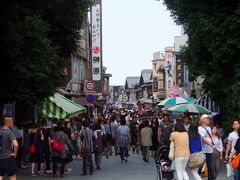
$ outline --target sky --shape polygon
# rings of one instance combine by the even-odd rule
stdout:
[[[170,13],[162,3],[162,1],[150,0],[102,0],[103,36],[103,63],[107,68],[107,73],[111,73],[110,84],[113,85],[124,85],[127,76],[140,76],[142,69],[151,69],[152,65],[153,53],[159,51],[163,51],[166,46],[174,46],[174,36],[180,36],[180,27],[175,25],[172,18],[170,17]]]

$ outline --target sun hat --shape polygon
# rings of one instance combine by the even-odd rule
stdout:
[[[209,118],[209,115],[205,114],[203,114],[200,118],[200,120],[207,118]]]

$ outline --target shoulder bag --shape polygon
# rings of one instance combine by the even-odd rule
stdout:
[[[175,147],[174,142],[175,141],[171,141],[170,146],[170,148],[168,156],[170,160],[174,160]]]
[[[29,147],[28,151],[30,155],[34,154],[36,150],[35,147],[36,142],[37,132],[34,137],[34,144],[29,146]]]

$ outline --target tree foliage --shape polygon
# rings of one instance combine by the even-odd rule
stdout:
[[[187,46],[183,48],[182,58],[184,59],[188,66],[190,71],[190,78],[193,79],[200,75],[204,76],[203,88],[206,92],[210,92],[212,99],[219,103],[223,110],[226,112],[227,116],[236,117],[240,117],[240,39],[240,1],[238,0],[190,0],[164,0],[164,2],[169,10],[170,10],[173,17],[177,24],[182,25],[189,38]]]
[[[66,58],[76,51],[80,35],[79,31],[85,21],[86,23],[88,9],[92,4],[90,0],[43,0],[39,1],[25,0],[9,0],[0,2],[0,40],[1,44],[0,53],[1,60],[0,73],[0,102],[2,103],[15,101],[20,106],[32,108],[32,105],[41,102],[47,97],[53,94],[57,86],[59,86],[63,78],[63,70],[66,65]]]

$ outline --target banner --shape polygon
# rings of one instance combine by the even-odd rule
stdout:
[[[153,78],[153,90],[154,92],[158,92],[158,78]]]
[[[176,63],[176,85],[179,87],[183,87],[184,79],[184,66],[182,62],[182,60],[177,58]]]
[[[102,51],[101,46],[101,8],[100,4],[96,4],[96,5],[92,7],[91,18],[92,39],[92,78],[94,81],[98,81],[101,80],[101,66],[102,62],[101,55]]]
[[[165,66],[166,82],[166,90],[170,90],[169,89],[173,84],[173,63],[172,65],[173,59],[173,52],[171,51],[166,51],[165,54],[165,58],[166,62]]]

